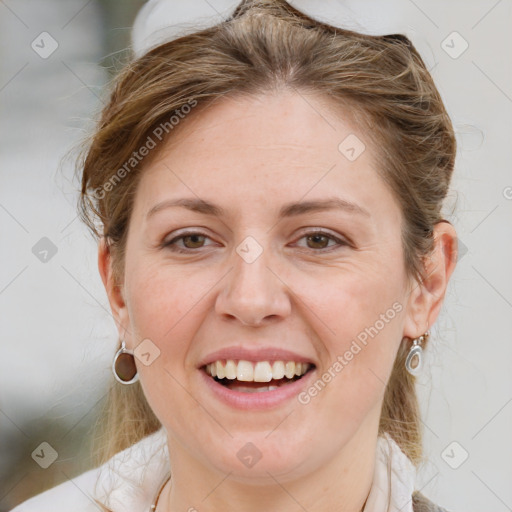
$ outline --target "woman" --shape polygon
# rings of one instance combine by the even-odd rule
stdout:
[[[81,216],[99,240],[98,265],[119,334],[121,346],[113,358],[114,381],[101,429],[99,466],[20,505],[14,511],[73,510],[243,511],[444,511],[415,489],[415,470],[422,460],[421,426],[414,381],[456,262],[456,231],[440,214],[454,167],[456,145],[452,125],[430,74],[410,41],[403,35],[371,36],[333,27],[313,20],[283,1],[244,1],[226,22],[159,45],[130,63],[120,74],[80,168],[82,181]]]

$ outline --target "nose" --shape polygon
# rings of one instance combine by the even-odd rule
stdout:
[[[269,255],[270,249],[264,249],[262,253],[253,261],[245,259],[233,250],[233,263],[230,270],[222,281],[223,287],[217,297],[215,306],[217,314],[231,319],[235,318],[244,325],[259,326],[271,320],[282,319],[289,315],[291,310],[290,291],[285,280],[280,277],[277,265],[272,263],[272,259]]]

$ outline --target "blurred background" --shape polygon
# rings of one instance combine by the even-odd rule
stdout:
[[[143,2],[137,0],[0,0],[0,344],[0,512],[6,512],[21,502],[90,468],[90,431],[105,400],[117,335],[96,264],[96,244],[77,218],[75,207],[78,189],[72,159],[63,157],[90,131],[106,97],[106,84],[127,59],[132,23]],[[512,265],[512,141],[512,32],[512,3],[508,0],[459,0],[448,3],[441,0],[356,0],[315,2],[294,0],[296,6],[316,13],[321,9],[331,23],[338,14],[346,25],[376,33],[402,32],[408,35],[421,53],[436,82],[453,121],[459,146],[453,185],[444,213],[458,231],[460,254],[442,312],[433,329],[426,367],[418,382],[424,421],[425,447],[429,460],[420,470],[416,488],[451,511],[512,511]],[[198,15],[212,15],[217,8],[238,2],[172,0],[169,18],[157,12],[145,30],[151,32],[151,23],[173,22],[173,16],[197,6]],[[35,456],[43,443],[49,443],[57,457],[47,468],[40,467]]]
[[[104,401],[109,377],[108,367],[117,339],[114,325],[96,268],[94,243],[77,218],[75,208],[78,186],[74,180],[72,162],[63,158],[92,128],[95,117],[104,100],[103,87],[126,59],[132,22],[143,0],[108,1],[60,0],[40,1],[0,1],[0,199],[1,260],[0,271],[1,344],[0,373],[0,511],[7,511],[27,498],[78,474],[91,466],[89,432]],[[43,441],[48,443],[57,451],[58,459],[45,470],[31,456]]]

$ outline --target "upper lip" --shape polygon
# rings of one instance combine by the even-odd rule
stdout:
[[[262,347],[255,349],[251,349],[241,346],[234,346],[221,349],[211,353],[206,356],[198,363],[198,369],[217,360],[245,360],[253,362],[263,361],[267,361],[271,362],[276,361],[290,361],[314,364],[311,358],[306,357],[292,351],[275,347],[276,346]]]

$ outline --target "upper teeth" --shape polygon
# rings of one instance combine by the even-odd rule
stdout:
[[[234,361],[236,360],[227,360],[225,364],[221,360],[206,365],[206,372],[213,377],[232,379],[242,381],[269,382],[274,379],[281,379],[285,376],[290,379],[296,375],[301,376],[305,374],[310,367],[310,363],[276,361],[271,364],[267,361],[262,361],[255,363],[244,360]]]

